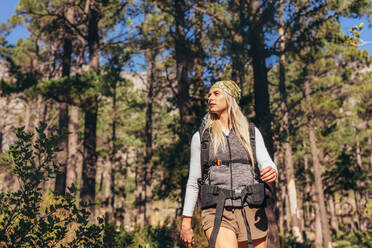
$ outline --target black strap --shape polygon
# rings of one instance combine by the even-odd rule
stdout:
[[[205,129],[204,131],[204,125],[201,125],[203,126],[199,129],[199,133],[201,142],[201,175],[204,176],[201,180],[204,184],[207,178],[211,179],[209,177],[209,166],[210,168],[209,159],[209,134],[209,129]],[[209,179],[209,183],[210,185],[210,181]]]
[[[232,199],[241,198],[243,203],[248,194],[252,194],[252,188],[246,186],[239,194],[233,190],[219,188],[218,186],[209,186],[208,191],[212,194],[217,195],[216,203],[216,212],[212,232],[209,241],[208,248],[214,248],[216,243],[217,236],[219,231],[222,220],[223,213],[226,199]],[[243,218],[246,226],[248,241],[249,248],[253,248],[253,244],[251,236],[251,231],[247,220],[246,213],[243,206],[242,211]]]
[[[243,206],[242,210],[242,214],[245,224],[247,233],[248,245],[249,248],[254,248],[252,240],[250,227],[247,220],[245,208]]]
[[[240,195],[229,192],[232,190],[223,189],[216,187],[216,188],[212,186],[213,194],[219,195],[217,197],[216,211],[213,228],[209,242],[208,248],[214,248],[216,243],[217,236],[219,231],[222,220],[223,213],[225,204],[225,200],[229,198],[241,197],[243,202],[249,192],[243,190]],[[211,165],[209,160],[209,144],[208,140],[209,132],[206,128],[202,134],[202,128],[199,128],[201,139],[201,149],[206,149],[208,152],[206,152],[202,162],[201,167],[206,167],[206,170]],[[258,178],[260,180],[259,174],[259,170],[256,158],[255,133],[255,125],[250,122],[249,125],[250,141],[252,149],[254,161],[254,165],[256,172],[256,179]],[[249,248],[253,248],[253,244],[249,225],[247,221],[246,214],[244,207],[243,206],[242,212],[247,231],[248,243]],[[223,160],[221,164],[238,163],[244,163],[248,164],[250,162],[247,160]],[[203,171],[201,171],[201,172],[203,176]],[[203,165],[208,165],[204,166]]]
[[[254,161],[255,178],[257,181],[262,183],[263,182],[260,177],[260,171],[258,165],[256,153],[256,149],[255,134],[255,127],[254,123],[250,122],[249,124],[249,128],[250,142],[252,150]]]
[[[249,127],[250,143],[252,149],[253,155],[253,156],[255,163],[257,163],[256,158],[256,150],[255,133],[255,124],[251,122],[249,122]]]
[[[237,159],[233,160],[220,160],[222,165],[226,165],[229,166],[229,164],[234,163],[249,164],[250,161],[245,159]],[[211,166],[219,165],[218,162],[218,160],[212,160],[208,162],[208,165]]]
[[[214,248],[216,243],[217,236],[219,231],[222,220],[223,213],[225,204],[225,199],[226,201],[227,197],[224,192],[224,191],[221,190],[218,195],[216,208],[216,212],[215,216],[214,223],[212,231],[209,242],[208,248]]]

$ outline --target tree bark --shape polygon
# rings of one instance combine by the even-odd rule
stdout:
[[[116,163],[116,159],[117,147],[116,143],[117,137],[116,133],[117,131],[117,81],[115,77],[112,87],[113,93],[112,97],[113,101],[112,108],[112,135],[111,139],[112,145],[112,151],[110,157],[110,166],[109,177],[106,182],[105,199],[105,214],[107,219],[111,221],[114,219],[115,192],[115,183]]]
[[[310,97],[311,91],[310,86],[310,82],[307,80],[305,80],[305,98],[308,110],[308,123],[309,135],[310,147],[312,156],[314,171],[316,196],[317,202],[319,206],[321,218],[321,222],[323,237],[323,246],[326,248],[332,248],[332,242],[329,230],[328,217],[325,206],[325,200],[324,196],[323,189],[321,174],[321,168],[319,158],[318,159],[319,154],[318,149],[316,146],[316,138],[314,130],[315,126],[314,119],[314,115],[311,104]]]
[[[145,210],[144,197],[144,188],[143,190],[144,185],[142,179],[143,181],[143,176],[141,172],[140,168],[136,167],[135,172],[135,184],[136,188],[135,195],[136,202],[134,208],[134,224],[136,225],[143,226],[144,224],[144,214]]]
[[[78,174],[78,164],[79,158],[81,159],[79,152],[79,110],[79,106],[70,105],[70,116],[68,126],[68,132],[69,130],[68,139],[68,160],[66,180],[66,188],[70,187],[74,184],[76,187],[78,182],[77,178]],[[75,74],[81,75],[83,71],[83,65],[85,53],[85,45],[81,40],[77,42],[81,43],[79,47],[81,49],[76,52],[78,53],[75,66]]]
[[[84,113],[85,114],[84,123],[84,139],[83,143],[84,149],[83,156],[82,183],[81,192],[80,196],[82,201],[93,203],[95,202],[95,194],[96,172],[96,164],[97,160],[96,147],[96,130],[98,106],[96,97],[87,101]],[[92,218],[94,218],[94,204],[89,207],[91,214]]]
[[[356,211],[358,216],[358,221],[357,226],[358,224],[358,229],[360,230],[364,229],[364,225],[362,225],[364,217],[363,214],[363,208],[364,202],[362,202],[366,199],[363,199],[363,191],[354,190],[354,195],[356,207]],[[357,168],[361,173],[363,170],[360,142],[357,128],[355,127],[354,126],[354,131],[356,142],[356,151],[355,149],[356,156]],[[364,186],[365,182],[361,182],[361,186]]]
[[[304,163],[305,179],[306,185],[305,183],[304,200],[305,198],[303,205],[303,220],[305,229],[307,228],[305,227],[310,227],[310,217],[311,219],[310,210],[310,204],[309,200],[311,195],[311,191],[310,182],[308,177],[309,173],[309,168],[308,164],[309,164],[308,158],[305,154],[304,156]],[[303,141],[303,146],[305,150],[306,145],[305,141]]]
[[[7,113],[3,113],[0,109],[1,113],[0,111],[2,118],[0,118],[0,154],[2,153],[3,147],[3,132],[5,129],[5,118],[7,118]],[[7,106],[4,106],[4,108],[7,108]],[[6,99],[7,101],[7,98]]]
[[[368,136],[368,141],[369,159],[370,169],[372,166],[372,137],[370,136]]]
[[[316,199],[315,195],[314,193],[313,202],[314,200],[315,222],[315,241],[314,243],[316,247],[321,246],[322,244],[323,237],[321,220],[320,211],[319,205]]]
[[[55,183],[55,191],[60,194],[63,195],[65,194],[66,184],[66,177],[68,158],[68,136],[66,133],[65,136],[62,140],[60,146],[60,148],[63,150],[58,153],[58,160],[62,165],[59,169],[59,173],[56,174]],[[69,117],[68,116],[68,105],[66,102],[63,102],[59,103],[59,128],[62,132],[66,132],[68,128]]]
[[[84,105],[85,122],[84,123],[84,139],[83,146],[84,144],[82,178],[81,199],[86,202],[95,202],[95,198],[96,166],[97,159],[96,148],[96,133],[98,109],[98,100],[96,94],[87,99]],[[88,35],[87,39],[89,55],[89,61],[88,65],[90,69],[98,73],[99,65],[99,42],[98,25],[99,19],[98,6],[98,2],[93,0],[89,0],[86,7],[88,19]],[[89,209],[91,213],[90,220],[93,220],[95,216],[94,205],[90,205]]]
[[[155,54],[151,54],[151,50],[148,49],[146,52],[147,76],[147,86],[146,109],[146,125],[145,129],[146,149],[145,159],[144,163],[145,165],[144,186],[145,202],[144,217],[145,225],[151,225],[152,207],[152,181],[153,169],[151,163],[153,151],[153,123],[152,119],[153,111],[154,89],[155,77],[154,71],[155,67]]]
[[[187,44],[185,31],[186,27],[185,14],[187,8],[184,0],[173,0],[174,7],[175,31],[175,50],[176,72],[177,91],[176,93],[177,103],[177,107],[179,111],[180,115],[180,133],[179,131],[180,143],[181,145],[185,145],[189,143],[189,138],[188,134],[191,132],[192,126],[192,116],[191,112],[189,89],[190,87],[188,77],[189,67],[192,57],[188,56],[191,52]],[[181,202],[184,202],[185,194],[185,186],[187,182],[187,175],[181,177]]]
[[[286,219],[287,213],[287,205],[286,207],[287,201],[286,203],[287,195],[287,191],[286,187],[284,183],[280,183],[279,185],[281,194],[280,199],[280,204],[279,211],[280,211],[278,224],[280,229],[281,231],[282,229],[285,233],[287,232],[285,224],[287,221],[287,217]],[[279,182],[285,182],[285,177],[283,173],[280,173],[279,176]],[[280,152],[280,161],[283,161],[284,163],[284,159]],[[275,161],[273,162],[277,165],[279,165],[278,158],[277,161]],[[278,153],[274,154],[277,156]]]
[[[58,153],[58,162],[64,165],[60,170],[58,174],[57,172],[55,183],[55,191],[63,195],[65,194],[66,186],[66,181],[68,161],[69,156],[68,153],[69,150],[68,147],[69,142],[67,132],[60,145],[62,151]],[[71,30],[68,27],[64,35],[63,46],[62,69],[62,77],[70,77],[71,65],[72,46],[72,42],[71,38],[72,34]],[[65,99],[61,99],[61,101],[59,104],[59,128],[62,132],[66,132],[68,130],[69,116],[68,109],[68,105]],[[75,10],[71,7],[69,7],[66,12],[66,18],[69,22],[73,22],[74,17],[73,15]]]
[[[4,148],[3,143],[7,141],[3,139],[5,138],[6,139],[6,129],[7,123],[9,116],[10,100],[9,96],[4,96],[4,104],[1,108],[0,112],[1,116],[0,121],[0,153],[2,153]],[[8,125],[10,124],[9,122]],[[5,137],[4,136],[5,133]]]
[[[181,134],[188,130],[191,121],[190,114],[190,107],[189,84],[188,77],[187,77],[189,62],[189,50],[187,44],[185,32],[186,25],[185,21],[185,17],[186,5],[184,0],[175,1],[175,21],[176,29],[175,38],[175,48],[176,70],[177,92],[177,102],[180,113]]]
[[[280,1],[280,11],[279,22],[280,26],[278,31],[280,38],[280,51],[281,51],[279,59],[279,89],[282,100],[281,107],[282,113],[284,114],[283,118],[284,140],[283,144],[285,151],[285,172],[288,192],[289,198],[291,221],[292,232],[297,242],[303,242],[302,234],[301,234],[299,226],[299,216],[297,204],[297,198],[294,167],[293,163],[292,146],[289,139],[291,136],[290,132],[289,113],[287,99],[287,94],[285,82],[285,55],[284,50],[285,46],[284,31],[284,24],[283,15],[284,7],[282,1]]]
[[[193,67],[195,84],[194,89],[192,95],[195,95],[200,88],[204,87],[203,77],[203,73],[204,69],[203,62],[205,54],[204,52],[203,43],[204,36],[205,34],[203,28],[204,21],[203,20],[204,15],[201,13],[197,11],[195,14],[196,23],[195,26],[195,52],[196,50],[193,60]],[[201,5],[199,0],[198,2],[197,0],[197,5]],[[198,7],[202,8],[202,5]]]
[[[271,156],[273,155],[273,144],[272,137],[273,137],[271,128],[272,118],[270,111],[270,106],[268,88],[268,83],[267,70],[265,61],[266,57],[265,44],[262,22],[258,21],[256,18],[260,5],[260,0],[253,0],[251,3],[251,10],[249,42],[250,48],[249,52],[252,59],[253,72],[254,76],[255,108],[255,123],[263,132],[263,138],[264,136],[266,146]],[[276,188],[274,183],[271,183],[273,194],[268,193],[268,198],[266,212],[268,218],[269,234],[269,238],[268,247],[279,247],[279,237],[278,218],[275,203]]]
[[[337,218],[336,213],[335,207],[335,203],[333,194],[330,194],[329,197],[329,202],[331,218],[331,226],[335,234],[336,233],[339,231],[339,230]]]
[[[76,106],[70,106],[70,116],[68,124],[68,158],[66,174],[66,188],[68,188],[72,186],[73,183],[76,187],[77,182],[77,178],[78,156],[78,150],[79,138],[78,134],[79,122],[79,108]]]

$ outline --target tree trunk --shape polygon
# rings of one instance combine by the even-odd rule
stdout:
[[[84,113],[85,113],[84,123],[84,139],[83,143],[84,149],[83,156],[82,183],[81,192],[80,196],[82,201],[88,202],[95,203],[95,193],[96,171],[96,164],[97,160],[96,147],[96,131],[97,117],[98,107],[97,100],[98,99],[94,98],[87,101]],[[94,217],[94,204],[89,207],[91,214],[91,219],[95,218]]]
[[[279,220],[278,224],[281,231],[282,229],[286,234],[288,230],[286,230],[285,222],[287,221],[286,217],[287,211],[286,203],[287,196],[287,192],[286,187],[284,183],[280,183],[279,185],[281,194],[279,202],[280,204],[279,210],[280,212],[279,216]],[[279,182],[285,182],[285,175],[282,173],[280,173],[279,176]],[[276,162],[274,159],[274,163],[279,166],[279,159],[276,159]],[[280,160],[281,161],[285,160],[284,159],[280,152]],[[279,157],[277,154],[279,153],[275,153],[275,157]],[[280,163],[281,164],[282,164],[281,162]]]
[[[250,48],[249,53],[252,58],[252,62],[254,79],[255,108],[255,124],[262,130],[265,141],[266,146],[271,156],[273,155],[273,146],[271,126],[272,121],[272,117],[270,111],[270,107],[268,87],[268,82],[267,69],[264,55],[266,54],[265,47],[265,43],[263,31],[263,27],[259,24],[255,24],[259,22],[253,16],[257,15],[257,13],[260,3],[258,0],[253,0],[251,2],[252,8],[251,6],[252,12],[251,11],[252,18],[250,21],[250,26],[251,30],[249,38]]]
[[[283,15],[284,7],[282,1],[280,1],[280,15],[279,19],[280,27],[278,31],[280,38],[280,49],[281,53],[279,59],[279,89],[282,100],[281,107],[282,113],[284,114],[283,119],[283,126],[285,138],[283,144],[285,151],[285,165],[286,177],[289,199],[291,220],[292,232],[297,242],[303,242],[302,234],[301,234],[299,226],[299,219],[297,203],[297,198],[294,167],[293,163],[292,146],[289,139],[291,136],[290,132],[289,113],[287,101],[287,95],[285,81],[285,57],[284,50],[285,46],[284,31],[284,24]]]
[[[5,118],[7,118],[7,113],[3,113],[0,109],[1,113],[0,111],[2,118],[0,118],[0,154],[2,153],[3,147],[3,133],[5,129]],[[3,108],[7,108],[6,104],[4,107],[3,105]]]
[[[187,46],[185,31],[186,25],[185,21],[185,17],[186,5],[184,0],[175,1],[175,18],[176,30],[175,47],[176,69],[177,93],[177,103],[180,113],[181,134],[188,130],[191,121],[190,110],[189,81],[187,75],[188,71],[189,59],[189,50]]]
[[[109,175],[106,182],[105,199],[105,213],[107,220],[112,221],[114,218],[114,212],[115,190],[115,183],[116,161],[116,157],[117,147],[116,143],[117,137],[116,138],[117,114],[117,79],[113,84],[113,93],[112,100],[113,98],[112,112],[112,135],[111,139],[112,145],[112,151],[110,157],[110,166]]]
[[[309,115],[308,119],[308,123],[310,146],[312,156],[314,171],[316,195],[317,202],[319,206],[321,218],[321,223],[323,235],[323,244],[324,248],[332,248],[332,243],[330,234],[329,230],[328,217],[325,206],[325,200],[324,196],[323,189],[321,174],[321,168],[319,158],[318,159],[319,154],[318,149],[316,146],[316,138],[314,130],[315,126],[314,120],[314,116],[311,104],[310,97],[311,92],[309,80],[305,80],[305,97]]]
[[[307,155],[304,155],[304,161],[305,181],[305,185],[303,209],[303,215],[304,229],[305,231],[306,227],[310,227],[310,217],[311,219],[310,210],[310,204],[309,200],[311,195],[311,191],[310,182],[308,178],[309,172],[309,168],[308,163],[309,163]],[[305,150],[306,145],[305,141],[303,141],[303,146]]]
[[[321,221],[319,206],[319,205],[317,202],[316,197],[314,197],[315,222],[315,241],[314,243],[316,247],[321,246],[322,244],[323,237]]]
[[[362,225],[364,217],[363,214],[363,208],[364,202],[362,202],[366,199],[363,199],[363,191],[354,190],[354,195],[355,201],[356,211],[358,218],[358,223],[357,221],[358,229],[359,230],[361,230],[363,225]],[[356,142],[356,149],[355,151],[356,155],[357,169],[361,172],[363,172],[363,168],[362,161],[360,143],[358,132],[357,128],[354,127],[354,131]],[[365,182],[361,182],[361,186],[364,186]]]
[[[144,217],[145,225],[151,225],[152,207],[152,179],[153,169],[151,163],[153,151],[152,145],[153,141],[152,137],[153,135],[153,123],[152,119],[153,111],[154,89],[155,77],[154,73],[155,65],[155,54],[151,54],[151,50],[148,49],[146,52],[147,76],[147,83],[146,112],[146,125],[145,129],[146,149],[145,158],[144,165],[145,163],[144,180],[144,186],[145,202]]]
[[[372,137],[370,136],[368,136],[368,140],[369,160],[370,168],[372,168]]]
[[[84,158],[83,161],[82,180],[81,199],[86,202],[95,202],[95,198],[96,166],[97,159],[96,148],[96,133],[98,109],[98,100],[96,95],[90,97],[86,101],[84,111],[85,116],[84,133],[84,150],[83,154]],[[97,73],[99,68],[99,43],[98,24],[99,20],[98,5],[97,1],[92,0],[87,2],[88,7],[86,7],[88,18],[88,35],[87,39],[89,54],[89,68]],[[89,209],[91,213],[90,220],[93,220],[95,216],[94,205],[90,205]]]
[[[56,176],[55,185],[55,191],[63,195],[65,194],[66,186],[66,177],[68,162],[69,155],[68,154],[68,146],[69,142],[67,132],[60,145],[61,150],[58,154],[58,162],[64,165]],[[64,35],[63,46],[62,71],[62,77],[70,77],[71,65],[72,43],[71,37],[72,33],[68,27]],[[61,99],[61,101],[59,104],[59,129],[63,132],[67,131],[68,129],[69,118],[68,114],[68,105],[65,100],[66,99]],[[71,7],[69,7],[66,12],[66,18],[69,22],[73,22],[74,17],[73,14],[74,9]]]
[[[285,198],[285,229],[284,229],[286,233],[289,233],[291,229],[291,219],[290,208],[289,197],[288,193],[289,192],[286,192]],[[287,191],[287,186],[286,189],[286,190]]]
[[[188,56],[191,52],[187,45],[185,31],[186,28],[185,15],[187,8],[184,0],[176,0],[178,1],[173,1],[174,5],[175,15],[174,17],[175,21],[175,58],[176,64],[177,100],[177,107],[179,111],[180,115],[180,130],[179,134],[181,146],[188,145],[189,141],[189,134],[192,128],[192,116],[191,112],[189,89],[188,70],[192,57]],[[181,202],[184,202],[186,185],[187,181],[187,175],[181,177],[180,186],[181,184]]]
[[[55,181],[55,191],[60,194],[63,195],[65,194],[66,184],[66,175],[68,159],[68,137],[67,132],[65,136],[61,141],[60,148],[63,150],[58,153],[58,160],[63,166],[60,167],[59,172],[56,176]],[[62,132],[66,132],[68,128],[68,124],[69,120],[68,115],[68,105],[66,102],[62,102],[60,103],[59,104],[59,128]]]
[[[135,189],[136,187],[135,194],[135,199],[134,213],[135,211],[134,218],[134,224],[137,225],[143,226],[144,224],[144,210],[145,206],[144,201],[144,191],[143,186],[144,188],[143,180],[143,176],[140,168],[136,167],[135,172]]]
[[[250,54],[252,58],[252,62],[254,78],[255,106],[255,123],[263,132],[263,138],[264,136],[266,146],[271,156],[273,155],[273,144],[272,137],[273,137],[271,129],[272,117],[270,111],[270,106],[268,88],[267,70],[265,60],[265,43],[262,25],[254,17],[257,15],[260,4],[260,0],[253,0],[251,3],[251,12],[249,41],[250,47]],[[273,194],[268,193],[268,198],[266,210],[268,219],[269,233],[269,238],[268,247],[279,247],[279,237],[278,218],[275,203],[275,197],[276,191],[274,183],[271,183]]]
[[[66,182],[66,188],[70,187],[74,184],[77,187],[78,179],[78,170],[82,168],[78,168],[78,164],[79,158],[81,159],[79,151],[79,106],[70,105],[70,116],[68,126],[68,143],[69,141],[68,148],[68,160]],[[79,75],[83,74],[83,65],[85,54],[85,47],[84,43],[80,40],[81,46],[77,56],[75,67],[75,73]],[[81,182],[79,186],[81,189]]]
[[[79,123],[79,108],[76,106],[70,106],[70,116],[68,124],[68,158],[66,174],[66,188],[68,188],[72,186],[73,183],[76,187],[77,182],[77,178],[78,156],[78,150],[79,138],[78,133]]]
[[[339,229],[338,226],[337,215],[336,217],[335,203],[333,194],[330,194],[329,197],[329,202],[331,218],[331,226],[335,234],[336,233],[337,233]]]
[[[203,62],[205,55],[203,45],[203,41],[205,33],[204,34],[203,23],[204,25],[203,19],[204,15],[200,12],[196,12],[195,15],[196,22],[195,27],[195,55],[193,59],[193,67],[195,84],[194,89],[192,95],[196,95],[197,94],[197,90],[204,87],[203,77],[203,73],[204,69]],[[197,1],[197,6],[198,4],[201,9],[202,7],[200,1]]]

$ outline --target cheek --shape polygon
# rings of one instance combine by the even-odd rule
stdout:
[[[221,94],[218,98],[218,106],[223,109],[227,107],[227,103],[226,98],[222,95]]]

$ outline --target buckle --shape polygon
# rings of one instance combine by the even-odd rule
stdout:
[[[218,166],[221,166],[222,164],[222,160],[218,160],[216,158],[213,162]]]
[[[233,200],[241,198],[242,194],[242,190],[240,189],[236,189],[234,190],[231,191],[232,196],[231,194],[231,199],[233,199]]]

